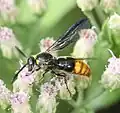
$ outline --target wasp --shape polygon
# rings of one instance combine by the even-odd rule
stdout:
[[[55,57],[49,52],[53,51],[57,51],[62,49],[69,45],[73,42],[79,39],[78,31],[80,31],[82,29],[87,29],[88,27],[88,19],[86,18],[80,20],[74,24],[61,36],[44,52],[38,54],[34,56],[30,56],[27,60],[26,64],[16,73],[12,81],[13,83],[17,78],[18,74],[23,70],[23,68],[27,66],[29,72],[33,72],[42,69],[44,70],[43,76],[48,72],[50,72],[58,76],[64,77],[65,83],[68,90],[70,92],[67,85],[66,75],[66,71],[68,73],[77,74],[75,75],[85,76],[89,77],[91,72],[89,66],[85,63],[82,61],[85,59],[90,59],[88,58],[82,58],[62,57]],[[20,53],[26,57],[26,56],[20,49],[16,47],[16,48]]]

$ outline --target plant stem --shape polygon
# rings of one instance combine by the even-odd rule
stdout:
[[[103,23],[107,17],[103,11],[102,11],[100,6],[99,6],[95,8],[95,11],[99,21],[101,26],[102,26]]]
[[[94,12],[86,11],[84,13],[90,20],[93,26],[94,25],[97,29],[96,28],[97,32],[100,32],[100,27],[95,17]]]
[[[70,105],[73,105],[71,106],[75,108],[76,106],[76,102],[72,99],[67,101]]]
[[[76,106],[80,106],[82,104],[84,97],[84,90],[81,89],[78,94],[77,101],[76,102]]]

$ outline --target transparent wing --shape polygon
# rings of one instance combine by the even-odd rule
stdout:
[[[78,31],[82,29],[86,29],[90,28],[90,26],[89,22],[87,18],[83,18],[85,19],[82,19],[77,22],[70,27],[63,35],[59,37],[57,41],[46,50],[48,52],[53,51],[60,50],[67,46],[73,42],[79,39],[78,32]]]

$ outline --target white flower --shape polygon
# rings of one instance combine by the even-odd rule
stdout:
[[[119,6],[119,0],[101,0],[100,3],[101,6],[103,6],[103,8],[106,12],[113,11]]]
[[[113,56],[112,57],[108,59],[108,61],[109,63],[107,67],[106,65],[106,69],[103,74],[101,78],[100,84],[101,83],[105,88],[109,88],[111,91],[115,89],[120,88],[120,58],[115,58],[117,57]]]
[[[47,9],[47,3],[46,2],[48,1],[44,0],[27,0],[29,5],[34,12],[37,13],[41,14],[43,12]]]
[[[26,93],[22,92],[17,92],[13,94],[12,93],[10,101],[11,103],[11,107],[13,111],[13,113],[32,113],[29,103],[29,98],[30,98]]]
[[[91,83],[92,77],[82,76],[83,75],[78,76],[77,74],[76,79],[76,86],[78,91],[83,90],[89,87]]]
[[[120,15],[119,15],[116,13],[113,14],[115,15],[112,15],[109,19],[108,24],[110,29],[111,28],[113,30],[120,30]]]
[[[74,95],[77,92],[75,91],[75,82],[73,77],[71,73],[70,76],[66,78],[67,81],[67,84],[65,84],[65,79],[63,77],[62,78],[57,77],[54,81],[55,81],[55,84],[58,90],[59,89],[59,95],[61,99],[67,99],[67,100],[70,100],[72,98],[72,95]],[[67,86],[68,86],[68,89],[67,89]],[[66,86],[66,85],[68,85]],[[69,91],[68,90],[69,90]]]
[[[9,89],[6,88],[6,86],[2,80],[0,80],[0,106],[4,109],[6,109],[10,104],[10,97],[11,93]]]
[[[77,0],[77,4],[79,8],[81,8],[82,11],[90,11],[98,5],[98,0]]]
[[[93,29],[85,29],[83,30],[82,30],[79,32],[80,38],[76,43],[74,47],[74,49],[72,55],[73,57],[78,58],[83,58],[87,57],[91,55],[93,50],[93,46],[95,45],[97,39],[97,35]]]
[[[19,43],[15,37],[14,33],[13,33],[12,29],[5,27],[0,27],[0,49],[2,50],[3,56],[8,57],[6,58],[11,58],[13,55],[18,56],[18,52],[15,47],[16,45],[18,48],[22,48],[20,43]]]
[[[26,92],[27,94],[31,94],[32,90],[33,82],[35,82],[35,79],[37,75],[37,74],[36,70],[34,73],[28,72],[28,70],[27,66],[24,68],[23,69],[18,75],[18,76],[17,80],[13,83],[13,92],[22,91],[22,92]],[[21,68],[23,65],[24,64],[21,64]]]
[[[41,52],[44,52],[56,41],[52,38],[47,37],[47,38],[41,40],[39,44]],[[55,56],[57,56],[57,52],[53,51],[55,52],[51,51],[50,53]]]
[[[7,19],[9,19],[10,21],[10,19],[14,20],[16,16],[17,12],[16,14],[17,10],[17,9],[15,5],[15,1],[13,0],[0,0],[0,13],[5,20],[6,18],[6,14],[8,16]]]
[[[56,102],[56,98],[55,98],[57,94],[58,90],[53,84],[52,85],[50,81],[48,84],[48,82],[44,84],[41,86],[41,94],[39,96],[37,104],[37,110],[41,113],[55,113],[56,111],[56,106],[59,104]]]

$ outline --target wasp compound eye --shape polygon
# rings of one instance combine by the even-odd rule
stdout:
[[[28,66],[28,71],[32,71],[35,63],[35,61],[34,57],[30,57],[30,59],[29,57],[27,62]]]

